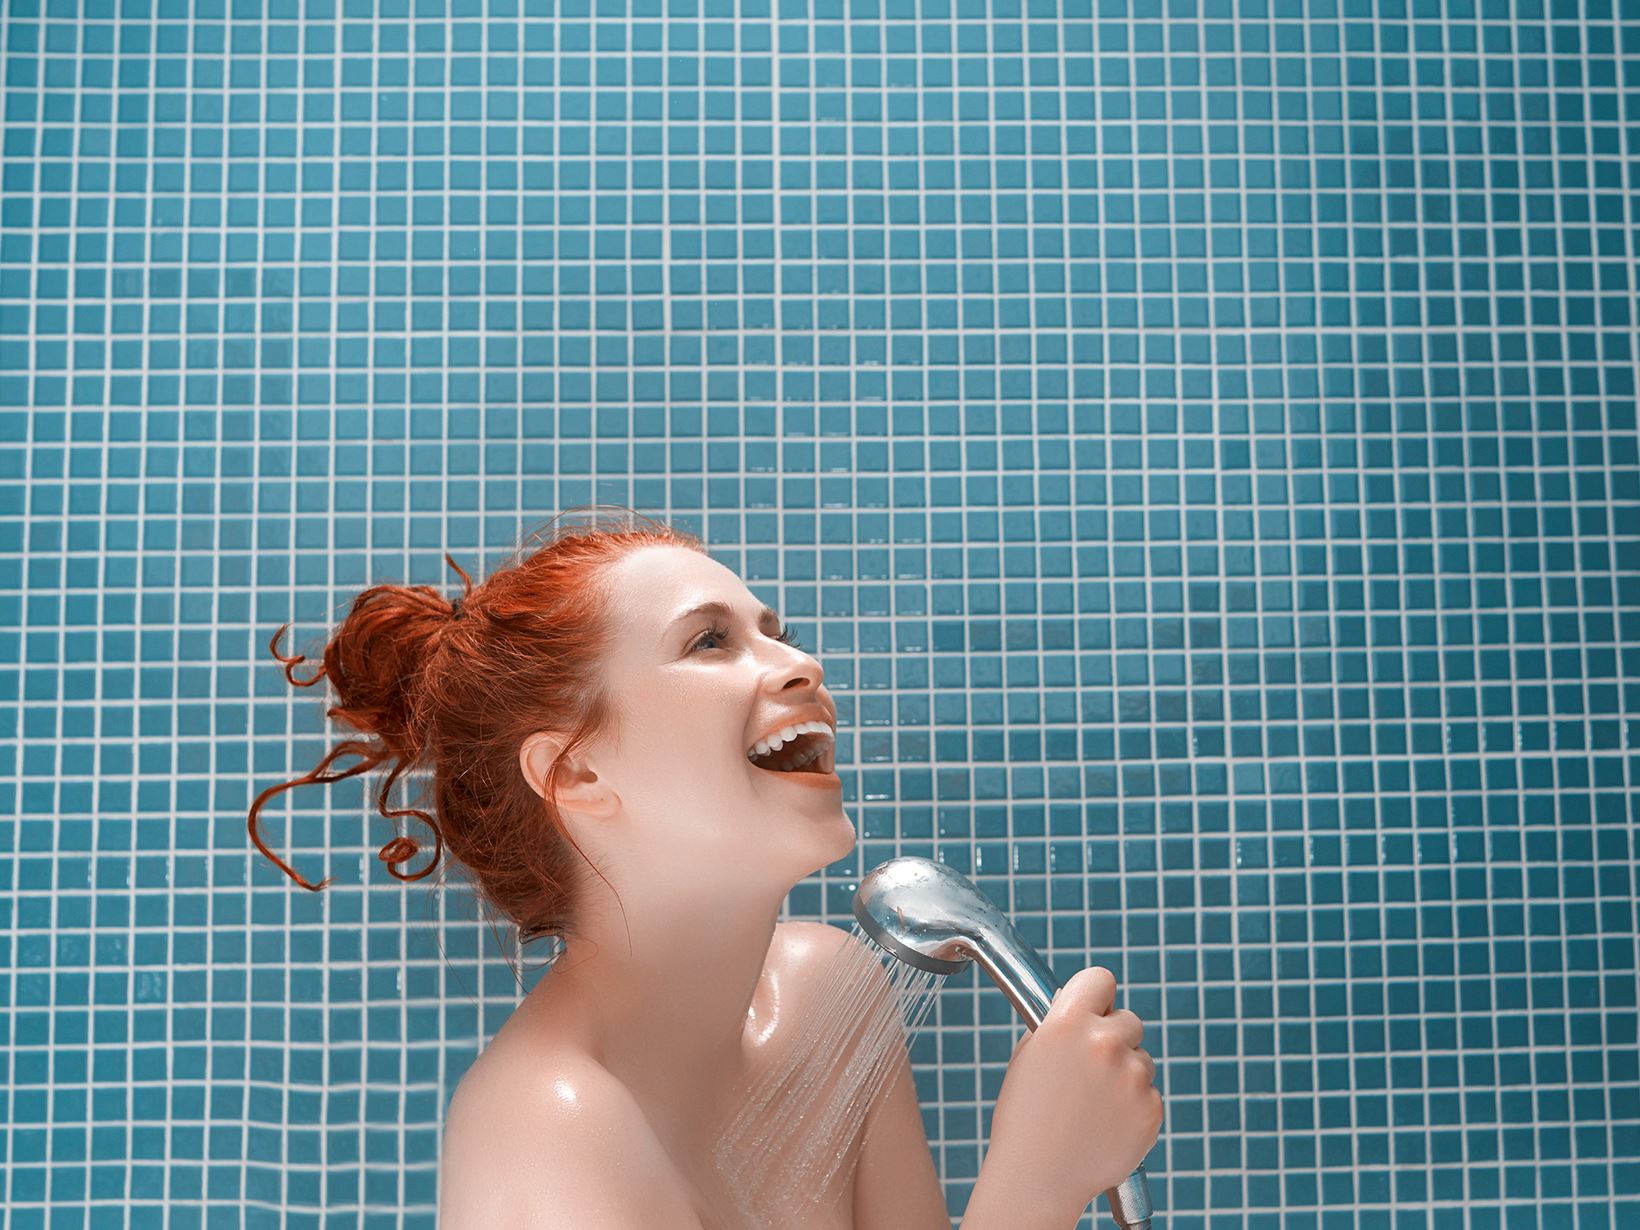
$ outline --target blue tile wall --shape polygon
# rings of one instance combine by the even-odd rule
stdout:
[[[311,650],[361,587],[383,580],[455,586],[444,551],[479,575],[560,508],[619,501],[696,530],[819,650],[849,728],[839,750],[860,848],[792,894],[791,913],[844,923],[860,871],[897,852],[935,854],[977,877],[1064,975],[1103,962],[1147,1024],[1169,1115],[1148,1167],[1168,1230],[1640,1226],[1635,807],[1640,707],[1640,476],[1635,399],[1640,10],[1631,0],[463,0],[9,0],[4,6],[0,257],[0,1221],[11,1227],[432,1226],[440,1116],[449,1091],[519,995],[508,966],[460,899],[388,879],[372,855],[384,839],[359,782],[281,796],[269,838],[329,890],[304,894],[248,847],[244,814],[260,789],[308,769],[330,744],[318,696],[292,692],[265,647],[285,620]],[[1014,1033],[1005,1000],[970,977],[951,980],[913,1057],[955,1219],[967,1198]]]

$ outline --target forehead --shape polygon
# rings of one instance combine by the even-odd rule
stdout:
[[[675,615],[700,602],[712,600],[726,601],[738,607],[759,606],[739,576],[732,570],[703,553],[691,549],[667,546],[648,546],[631,552],[615,564],[610,573],[619,621],[629,630],[640,635],[660,635]]]

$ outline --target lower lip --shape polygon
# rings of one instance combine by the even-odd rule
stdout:
[[[840,776],[834,771],[827,773],[820,773],[799,771],[795,772],[780,772],[761,768],[753,765],[754,772],[767,776],[790,780],[813,789],[833,790],[841,787]]]

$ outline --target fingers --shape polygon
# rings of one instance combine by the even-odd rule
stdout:
[[[1144,1035],[1144,1025],[1142,1019],[1128,1009],[1115,1009],[1106,1016],[1107,1027],[1117,1032],[1126,1044],[1136,1050],[1141,1046]]]
[[[1098,1028],[1099,1032],[1115,1037],[1125,1048],[1135,1050],[1148,1059],[1148,1054],[1141,1049],[1144,1033],[1143,1020],[1129,1010],[1122,1009],[1113,1011],[1101,1019]],[[1011,1055],[1016,1055],[1033,1033],[1027,1028],[1016,1040]]]
[[[1156,1070],[1153,1058],[1145,1051],[1141,1049],[1137,1053],[1143,1062],[1147,1084],[1154,1085]]]
[[[1054,997],[1049,1011],[1068,1015],[1087,1014],[1102,1016],[1109,1012],[1114,1002],[1116,983],[1111,971],[1101,966],[1092,966],[1081,970],[1062,986]]]
[[[1143,1021],[1131,1010],[1113,1008],[1116,987],[1114,975],[1105,967],[1093,966],[1081,970],[1068,981],[1054,997],[1049,1015],[1072,1019],[1079,1017],[1092,1029],[1116,1040],[1124,1047],[1138,1051],[1143,1041],[1145,1030]],[[1098,1018],[1097,1025],[1086,1018]]]

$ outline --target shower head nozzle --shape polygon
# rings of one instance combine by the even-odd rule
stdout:
[[[906,856],[885,861],[865,876],[854,897],[853,910],[862,930],[876,943],[912,967],[943,975],[959,973],[972,959],[1000,986],[1033,1029],[1041,1024],[1059,984],[1033,948],[1004,914],[972,881],[948,866],[925,858]]]
[[[863,878],[852,904],[857,921],[872,940],[909,966],[942,976],[959,973],[973,956],[972,944],[976,927],[976,902],[989,911],[994,908],[967,879],[944,864],[917,857],[902,857],[885,862]]]

